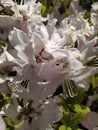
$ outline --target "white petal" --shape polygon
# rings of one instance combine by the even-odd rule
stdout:
[[[15,25],[15,21],[12,16],[6,16],[8,15],[4,16],[6,15],[0,15],[0,28],[7,28],[11,27]]]
[[[25,46],[28,42],[28,38],[26,34],[22,31],[18,29],[14,28],[14,30],[10,32],[9,36],[9,40],[11,44],[15,49],[19,51],[24,50]]]
[[[1,115],[0,116],[0,130],[6,130],[6,126],[4,121]]]
[[[95,13],[91,13],[91,20],[93,24],[98,26],[98,14]]]

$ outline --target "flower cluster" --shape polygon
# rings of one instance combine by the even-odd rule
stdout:
[[[92,104],[96,99],[97,109],[98,107],[98,101],[97,103],[98,95],[98,51],[98,2],[92,2],[89,11],[83,8],[82,1],[75,0],[69,1],[64,0],[60,1],[36,0],[22,0],[18,1],[14,0],[0,0],[0,105],[0,130],[58,130],[77,130],[82,127],[85,127],[89,130],[96,129],[97,125],[98,125],[97,121],[98,113],[93,111]],[[94,117],[93,121],[90,120]],[[74,120],[78,120],[75,123]],[[93,123],[90,126],[89,123]],[[92,95],[90,92],[91,89]]]

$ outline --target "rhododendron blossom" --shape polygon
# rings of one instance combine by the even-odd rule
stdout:
[[[55,1],[41,0],[0,0],[0,115],[0,130],[44,130],[63,130],[68,129],[72,130],[86,128],[89,130],[96,129],[97,125],[97,120],[98,114],[96,108],[98,109],[97,99],[98,87],[98,20],[98,2],[91,2],[86,11],[85,5],[90,3],[88,2],[83,3],[81,0],[64,1],[54,0]],[[92,122],[91,118],[95,119]],[[91,105],[94,104],[94,107]],[[93,99],[91,98],[96,97]]]

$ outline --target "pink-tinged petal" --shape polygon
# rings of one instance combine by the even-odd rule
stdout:
[[[46,130],[49,126],[51,124],[59,120],[62,116],[61,108],[59,107],[58,106],[58,105],[50,103],[50,105],[49,103],[47,109],[43,110],[39,116],[34,118],[31,123],[31,124],[28,123],[29,126],[30,124],[30,128],[36,130]]]
[[[90,112],[87,116],[85,120],[82,121],[82,125],[86,127],[88,130],[93,130],[97,125],[98,127],[98,113],[92,112]],[[96,128],[96,130],[97,130],[97,129]]]
[[[58,88],[60,84],[61,85],[63,81],[64,77],[63,74],[60,73],[56,68],[57,67],[54,67],[49,64],[43,64],[38,74],[39,78],[40,76],[41,81],[42,82],[38,83],[43,89],[44,87],[44,97],[46,97],[52,94],[53,94],[53,93],[57,88],[57,86]]]

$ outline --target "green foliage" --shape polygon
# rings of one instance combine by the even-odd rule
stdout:
[[[0,55],[4,50],[3,46],[4,48],[4,44],[2,43],[0,43]]]
[[[42,5],[41,13],[44,18],[45,16],[46,18],[47,14],[51,14],[55,9],[57,1],[58,0],[48,0],[50,1],[46,0],[42,0],[41,2],[43,6]]]
[[[62,120],[61,119],[62,124],[63,125],[59,126],[59,130],[81,130],[78,125],[86,116],[90,111],[89,107],[87,107],[83,105],[81,105],[83,100],[85,96],[85,93],[83,88],[79,88],[78,91],[77,95],[73,97],[67,97],[69,98],[61,97],[62,102],[61,100],[61,105],[63,106],[63,110],[61,111],[63,111],[63,115]]]
[[[94,87],[93,88],[92,84],[90,84],[90,89],[89,87],[88,91],[85,92],[83,88],[79,88],[78,91],[77,95],[73,97],[67,97],[69,98],[61,97],[61,100],[62,98],[61,104],[63,107],[63,116],[61,122],[62,125],[59,126],[58,130],[68,130],[66,129],[75,130],[83,130],[79,128],[79,125],[82,120],[85,119],[86,115],[90,112],[90,108],[88,107],[86,107],[86,103],[88,99],[88,97],[97,93],[98,93],[98,87]],[[95,83],[97,79],[98,82],[98,74],[94,74],[96,75],[93,75],[93,80],[94,80],[93,82]],[[98,84],[96,85],[98,86]]]
[[[66,109],[68,110],[64,109],[63,113],[64,111],[63,119],[62,117],[62,122],[65,126],[65,128],[69,127],[70,128],[73,130],[77,130],[78,129],[78,125],[86,116],[90,111],[91,110],[87,107],[83,106],[79,104],[76,104],[72,105],[71,103],[70,108]]]
[[[59,128],[59,130],[73,130],[69,127],[65,127],[65,125],[61,125]]]
[[[85,115],[89,113],[90,111],[89,107],[87,107],[77,104],[74,105],[74,110],[76,113],[80,113],[85,116]]]
[[[98,74],[94,74],[96,75],[91,75],[91,83],[93,87],[94,88],[98,86]]]
[[[84,15],[84,19],[86,19],[90,20],[91,15],[90,12],[86,12]]]
[[[86,19],[91,27],[93,25],[91,21],[91,14],[88,10],[87,13],[86,11],[84,15],[84,19]]]
[[[22,121],[17,124],[12,118],[4,118],[6,125],[6,130],[18,130],[24,123],[24,121]]]
[[[77,113],[73,114],[75,113],[69,113],[71,114],[64,115],[62,120],[63,124],[65,124],[66,127],[70,127],[72,130],[76,130],[78,128],[78,124],[84,119],[82,115],[79,113],[75,114]]]
[[[41,2],[43,6],[42,5],[41,14],[44,18],[45,16],[46,18],[47,14],[51,14],[52,13],[57,9],[58,9],[57,5],[58,7],[58,3],[61,3],[61,8],[60,6],[59,11],[62,10],[63,10],[63,12],[61,11],[63,13],[65,13],[66,17],[69,13],[69,10],[68,9],[70,4],[72,0],[43,0],[39,1]]]
[[[1,94],[0,95],[0,110],[1,112],[2,108],[8,104],[11,104],[12,102],[12,97],[10,95],[6,95],[3,93]]]
[[[6,125],[6,130],[15,130],[15,122],[11,119],[6,119],[8,118],[5,119]]]
[[[61,104],[63,107],[65,109],[70,111],[71,109],[73,112],[74,104],[79,103],[77,104],[81,104],[82,101],[85,95],[84,89],[83,88],[79,88],[77,92],[77,95],[73,97],[71,97],[65,98],[61,97],[62,101],[61,99]]]
[[[59,130],[66,130],[65,125],[61,125],[59,128]]]
[[[69,16],[69,7],[72,0],[60,0],[61,4],[61,6],[59,10],[59,11],[62,10],[64,11],[62,11],[65,15],[65,17]],[[63,6],[62,7],[62,5],[63,5]]]

